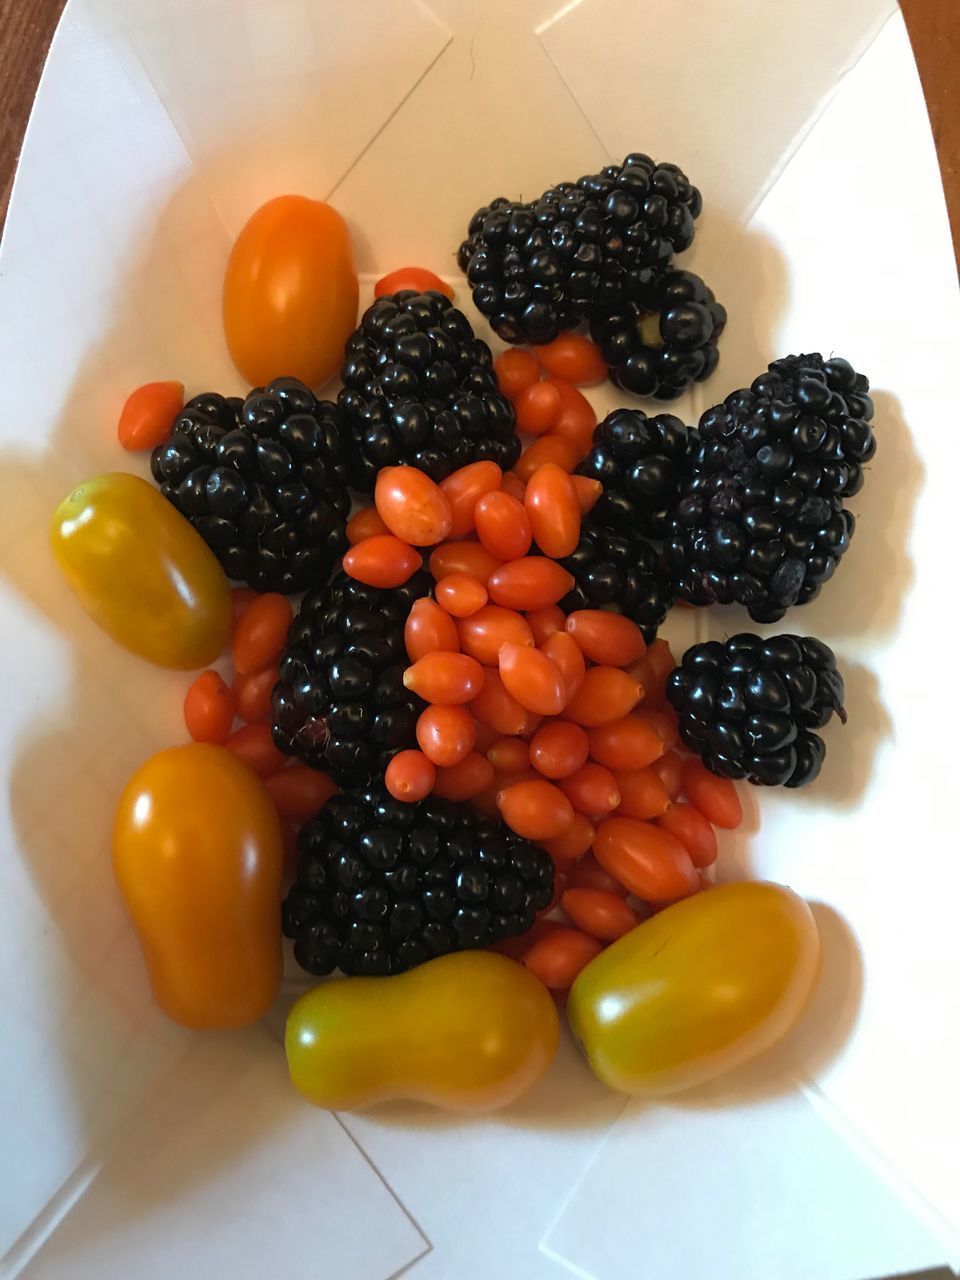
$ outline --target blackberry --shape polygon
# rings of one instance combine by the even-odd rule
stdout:
[[[832,650],[815,638],[787,634],[766,638],[743,632],[723,643],[712,641],[691,647],[667,681],[667,697],[679,715],[679,732],[686,745],[702,755],[703,762],[713,773],[730,778],[745,778],[757,785],[785,785],[792,788],[808,785],[820,773],[826,745],[814,730],[825,726],[835,712],[845,724],[844,687]]]
[[[790,606],[811,601],[834,572],[853,535],[855,519],[843,502],[862,488],[863,466],[875,455],[876,443],[870,423],[874,412],[867,379],[842,358],[824,361],[818,353],[779,359],[747,389],[736,391],[701,416],[698,442],[672,527],[668,549],[678,594],[693,604],[740,603],[757,622],[777,622]]]
[[[350,506],[344,457],[344,429],[335,404],[319,401],[304,384],[293,378],[277,378],[266,387],[253,390],[244,400],[208,393],[192,398],[175,420],[171,439],[154,450],[150,467],[162,494],[185,516],[213,550],[228,576],[262,591],[299,592],[326,578],[346,545],[345,524]]]
[[[419,572],[398,589],[381,589],[364,585],[339,571],[330,585],[308,592],[292,626],[279,667],[280,680],[273,693],[273,736],[278,748],[316,768],[328,770],[340,786],[359,786],[383,772],[389,759],[400,749],[415,746],[415,725],[424,703],[403,686],[403,672],[407,664],[403,635],[405,619],[414,600],[429,593],[432,583],[426,572]]]
[[[577,468],[577,473],[601,481],[605,490],[591,513],[595,521],[628,537],[638,533],[661,540],[668,534],[682,482],[685,478],[692,439],[697,439],[677,416],[666,414],[649,417],[641,410],[623,408],[612,411],[595,429],[592,450]]]
[[[595,174],[551,187],[535,201],[523,204],[500,197],[475,212],[457,259],[471,286],[475,307],[488,318],[493,330],[506,342],[546,343],[587,317],[595,307],[611,307],[637,296],[645,271],[666,266],[674,253],[688,248],[694,237],[694,221],[703,206],[699,192],[674,164],[657,164],[646,155],[635,153]]]
[[[615,531],[602,527],[592,513],[582,520],[579,544],[572,555],[560,563],[576,578],[576,587],[560,601],[560,607],[566,612],[612,606],[637,624],[648,642],[653,640],[672,602],[671,580],[658,552],[650,542],[634,530]]]
[[[460,466],[478,460],[492,460],[507,471],[521,454],[512,405],[499,391],[488,346],[476,337],[467,318],[441,293],[404,291],[378,299],[365,313],[359,327],[347,342],[342,389],[338,402],[350,436],[350,483],[358,490],[371,493],[380,467],[402,463],[414,465],[438,481]]]
[[[718,361],[717,342],[726,324],[726,312],[700,277],[683,269],[639,272],[635,298],[615,306],[595,308],[590,321],[591,334],[609,368],[609,376],[614,385],[638,395],[667,400],[683,394],[695,382],[702,381],[715,371]]]
[[[294,942],[294,955],[305,971],[322,976],[338,967],[345,975],[399,973],[440,954],[484,946],[528,929],[553,896],[553,863],[545,851],[512,833],[502,822],[482,821],[467,807],[434,797],[412,804],[397,803],[379,784],[361,792],[334,796],[300,832],[297,874],[283,905],[283,930]]]

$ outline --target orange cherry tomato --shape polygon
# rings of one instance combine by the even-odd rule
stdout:
[[[494,605],[487,604],[468,617],[461,619],[458,628],[460,644],[463,651],[485,666],[497,667],[500,651],[504,644],[510,643],[525,646],[533,646],[533,635],[529,625],[520,613]]]
[[[435,594],[438,604],[448,613],[457,619],[465,619],[475,614],[486,605],[488,598],[487,590],[479,580],[465,574],[450,574],[435,585]]]
[[[503,563],[478,543],[469,541],[443,543],[430,555],[429,570],[436,582],[454,573],[468,574],[487,585],[490,577]]]
[[[636,915],[622,897],[609,891],[579,887],[565,889],[561,899],[561,906],[573,924],[585,932],[601,941],[612,942],[632,930],[638,923]]]
[[[627,715],[639,703],[643,692],[640,686],[624,671],[612,666],[596,666],[586,670],[584,677],[577,692],[567,704],[565,715],[571,720],[587,728],[611,723]]]
[[[499,491],[502,480],[502,469],[493,461],[481,460],[459,468],[441,482],[440,487],[450,506],[452,517],[450,536],[456,538],[464,537],[474,530],[476,504],[487,494]]]
[[[643,706],[636,711],[637,716],[651,726],[659,734],[663,741],[666,749],[671,750],[679,744],[679,730],[676,716],[671,709],[660,710]]]
[[[682,761],[675,751],[668,751],[658,760],[653,762],[650,767],[660,779],[671,801],[676,801],[682,789],[682,780],[683,768]]]
[[[425,473],[412,466],[391,466],[381,468],[377,475],[374,496],[376,510],[393,535],[411,546],[435,546],[450,535],[453,519],[449,502],[439,486]]]
[[[483,669],[476,660],[464,654],[441,651],[435,651],[424,656],[405,670],[403,676],[404,686],[428,702],[439,705],[454,706],[469,702],[477,696],[483,687],[484,675]]]
[[[560,927],[535,941],[527,951],[523,959],[524,966],[550,990],[567,990],[578,975],[603,949],[602,944],[595,938],[577,929]]]
[[[517,834],[525,838],[538,841],[555,839],[570,829],[574,821],[574,811],[568,799],[559,788],[541,779],[518,781],[502,789],[497,796],[497,803],[504,821]]]
[[[501,735],[518,735],[530,732],[530,723],[532,719],[530,712],[508,693],[497,670],[486,667],[483,687],[468,705],[478,720]]]
[[[643,768],[657,760],[664,752],[663,741],[653,728],[635,717],[627,716],[622,719],[589,730],[591,758],[613,770],[626,770]]]
[[[539,381],[533,383],[520,392],[516,400],[517,427],[521,432],[532,435],[540,435],[550,430],[559,418],[562,403],[560,393],[552,383]]]
[[[617,809],[621,800],[621,794],[614,773],[592,761],[585,764],[573,774],[560,780],[558,784],[577,812],[593,818],[610,813]]]
[[[402,751],[393,756],[386,767],[384,779],[387,790],[397,800],[407,803],[414,803],[423,799],[432,792],[436,779],[436,768],[421,752],[411,749]]]
[[[504,474],[501,487],[504,492],[515,498],[522,504],[525,493],[525,484],[513,470]]]
[[[530,744],[529,761],[538,772],[550,779],[566,778],[575,773],[586,763],[589,751],[589,744],[586,731],[577,725],[564,720],[549,722],[538,729]]]
[[[171,434],[174,420],[184,406],[184,385],[177,381],[156,381],[139,386],[129,395],[121,411],[117,432],[120,445],[130,451],[153,449],[167,440]]]
[[[592,854],[588,854],[576,862],[570,869],[568,875],[568,887],[597,889],[626,899],[630,891],[600,865]]]
[[[696,809],[715,826],[732,830],[741,824],[743,816],[741,802],[735,786],[731,780],[719,777],[708,771],[698,758],[692,757],[683,762],[682,792]]]
[[[265,593],[252,603],[233,629],[231,649],[235,670],[241,675],[250,675],[276,664],[282,653],[293,617],[292,607],[288,598],[278,593]]]
[[[378,535],[365,539],[354,546],[343,556],[342,569],[350,576],[367,585],[384,588],[398,587],[407,581],[421,566],[423,562],[418,552],[404,542],[392,535]]]
[[[569,615],[565,625],[567,631],[578,644],[587,659],[595,663],[623,667],[642,657],[646,651],[646,646],[642,633],[636,623],[618,613],[601,610],[577,610]]]
[[[259,596],[260,593],[249,587],[236,587],[231,589],[231,632]]]
[[[537,715],[554,715],[562,711],[567,698],[565,685],[561,671],[544,653],[532,647],[508,643],[501,647],[499,655],[499,672],[505,688],[523,706]]]
[[[229,736],[235,713],[234,694],[216,671],[209,670],[200,674],[189,687],[184,700],[184,719],[190,737],[195,741],[222,745]]]
[[[603,486],[600,481],[577,475],[573,475],[571,478],[576,494],[581,516],[591,511],[603,493]]]
[[[608,369],[598,347],[588,337],[572,332],[561,333],[553,342],[537,347],[537,356],[542,367],[549,375],[575,385],[588,385],[600,383],[607,377]]]
[[[528,387],[540,379],[540,369],[538,360],[531,352],[516,348],[509,348],[500,354],[494,361],[494,369],[500,389],[505,396],[513,401]]]
[[[518,737],[505,737],[498,739],[485,753],[497,774],[508,775],[526,773],[530,766],[530,749],[527,743]]]
[[[546,608],[529,611],[526,616],[536,645],[541,648],[548,638],[552,635],[563,630],[566,616],[557,604]]]
[[[524,611],[545,608],[558,603],[575,585],[574,577],[555,561],[541,556],[532,556],[514,560],[503,565],[490,576],[487,585],[492,601],[505,607]]]
[[[264,385],[279,376],[293,376],[313,387],[320,387],[340,368],[345,344],[357,321],[358,287],[348,229],[342,217],[327,204],[294,194],[271,199],[254,213],[242,229],[230,253],[223,287],[223,322],[228,349],[236,367],[250,386]]]
[[[569,474],[552,463],[545,463],[532,475],[526,487],[524,504],[529,516],[534,539],[544,555],[557,559],[562,559],[572,554],[580,540],[580,511],[575,488]]]
[[[465,802],[473,799],[485,791],[492,783],[494,779],[493,767],[486,757],[476,752],[471,752],[457,764],[451,767],[438,769],[434,790],[435,795],[454,802]]]
[[[273,741],[270,721],[264,720],[245,725],[234,731],[226,740],[225,747],[259,776],[265,778],[283,768],[289,762],[289,757],[278,748]]]
[[[654,819],[665,813],[670,806],[671,799],[662,781],[651,765],[643,769],[617,771],[615,775],[621,794],[621,803],[617,810],[618,816],[628,817],[643,820]]]
[[[525,556],[532,542],[532,530],[530,520],[522,502],[504,491],[500,490],[484,495],[476,504],[474,515],[477,534],[482,545],[501,562],[515,560]]]
[[[395,270],[382,276],[375,285],[374,296],[378,298],[404,291],[413,291],[417,293],[438,292],[451,299],[455,296],[453,286],[429,269],[413,266],[407,266]]]
[[[414,663],[428,654],[439,651],[458,652],[460,647],[457,626],[453,618],[433,600],[423,597],[414,602],[406,619],[404,630],[405,647],[410,661]]]
[[[337,794],[339,789],[328,774],[299,763],[293,763],[266,778],[264,784],[280,815],[297,821],[305,821],[315,815],[331,796]]]
[[[579,447],[570,441],[552,432],[542,436],[526,449],[515,466],[515,472],[525,485],[540,466],[550,463],[554,463],[566,472],[572,472],[585,454]]]
[[[416,728],[417,742],[423,754],[431,763],[439,768],[448,768],[460,763],[474,748],[476,741],[476,724],[470,712],[460,705],[451,706],[433,705],[426,708],[419,717]]]
[[[238,675],[235,679],[233,689],[236,714],[247,723],[267,718],[271,713],[273,689],[279,680],[279,671],[276,665],[248,675]]]
[[[369,506],[361,509],[354,514],[346,524],[346,535],[348,543],[352,546],[370,537],[387,534],[389,530],[374,506]]]
[[[541,649],[560,670],[563,676],[567,698],[567,706],[577,694],[584,680],[586,671],[585,661],[581,652],[571,637],[564,632],[560,631],[550,636],[543,642]]]
[[[668,832],[653,824],[628,818],[611,817],[599,824],[594,845],[594,854],[598,862],[638,897],[647,902],[669,902],[689,895],[699,890],[699,878],[689,854],[681,842]]]
[[[679,803],[668,806],[657,818],[657,823],[677,838],[687,850],[695,867],[702,869],[711,865],[716,859],[718,851],[716,834],[712,825],[700,811],[689,804]]]
[[[591,848],[595,837],[595,830],[591,822],[582,814],[575,813],[573,824],[564,834],[545,842],[543,846],[557,864],[567,867],[575,863],[586,855]]]

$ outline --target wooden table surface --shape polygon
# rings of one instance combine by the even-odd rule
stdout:
[[[950,212],[954,243],[960,263],[960,0],[901,0],[923,83]],[[17,156],[45,54],[65,0],[0,0],[0,226],[6,209]]]

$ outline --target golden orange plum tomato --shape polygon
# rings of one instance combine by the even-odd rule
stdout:
[[[313,388],[322,386],[340,367],[346,340],[357,323],[358,287],[349,232],[341,215],[328,204],[297,195],[286,195],[268,201],[252,215],[237,237],[228,261],[223,290],[223,318],[227,347],[238,370],[251,385],[262,385],[279,376],[295,376]]]
[[[555,1005],[541,984],[519,964],[493,952],[468,951],[441,956],[398,976],[338,979],[316,987],[295,1003],[287,1019],[285,1044],[292,1083],[316,1106],[346,1110],[388,1100],[415,1100],[454,1111],[480,1113],[502,1108],[515,1100],[544,1074],[555,1055],[560,1030]]]
[[[55,510],[51,528],[53,551],[66,580],[91,618],[119,644],[159,666],[187,670],[208,666],[222,654],[230,632],[232,605],[229,583],[216,558],[187,520],[145,480],[126,473],[102,475],[77,486]]]
[[[267,1011],[277,994],[281,973],[281,881],[283,861],[282,833],[276,810],[262,783],[248,768],[222,747],[197,743],[165,750],[152,757],[133,775],[120,798],[113,831],[113,868],[127,909],[139,936],[153,992],[161,1009],[174,1021],[193,1028],[229,1028],[253,1023]]]
[[[813,991],[819,973],[820,941],[814,917],[803,899],[780,885],[753,882],[726,884],[666,908],[622,937],[582,970],[571,989],[567,1011],[571,1027],[597,1077],[614,1089],[640,1096],[662,1096],[700,1085],[756,1056],[780,1040],[796,1022]]]

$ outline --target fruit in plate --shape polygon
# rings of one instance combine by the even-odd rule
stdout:
[[[223,321],[227,345],[235,365],[250,385],[261,386],[281,376],[292,376],[313,387],[321,387],[338,369],[345,343],[355,323],[358,305],[358,285],[348,227],[339,213],[327,204],[298,195],[287,195],[272,199],[255,211],[239,233],[228,260],[223,289]]]
[[[351,978],[322,984],[299,999],[288,1015],[285,1044],[292,1083],[315,1105],[340,1110],[394,1099],[413,1100],[460,1112],[481,1113],[507,1106],[539,1080],[554,1058],[560,1033],[555,1005],[543,986],[519,964],[496,953],[474,951],[440,957],[408,973],[392,977]]]
[[[143,479],[123,472],[103,475],[78,485],[55,510],[51,528],[52,549],[66,580],[89,615],[118,643],[159,666],[188,670],[207,666],[219,657],[227,641],[231,622],[231,594],[224,572],[198,533]]]
[[[155,999],[172,1020],[196,1028],[240,1027],[261,1018],[277,995],[281,972],[280,898],[283,856],[281,828],[272,802],[258,778],[224,748],[196,743],[159,752],[136,771],[124,790],[116,812],[113,833],[113,867],[126,906],[138,933]]]
[[[814,917],[804,900],[780,885],[754,882],[722,885],[666,908],[612,944],[580,973],[569,994],[569,1023],[595,1074],[612,1088],[634,1095],[656,1097],[698,1086],[760,1054],[785,1036],[800,1016],[817,982],[821,946]]]

